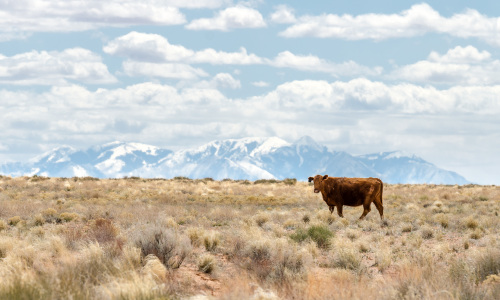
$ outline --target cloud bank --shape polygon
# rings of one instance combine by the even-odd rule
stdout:
[[[500,46],[498,35],[500,28],[500,17],[488,17],[471,8],[462,13],[455,14],[450,17],[443,17],[427,3],[413,5],[410,9],[397,14],[364,14],[355,16],[347,14],[343,15],[325,14],[314,16],[308,15],[299,17],[295,23],[280,33],[281,36],[291,38],[305,37],[332,38],[351,40],[362,40],[369,39],[379,41],[394,38],[409,38],[431,33],[447,34],[451,36],[463,38],[477,38],[495,46]]]

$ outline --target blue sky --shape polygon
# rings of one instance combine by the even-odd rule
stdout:
[[[500,120],[500,4],[493,1],[236,1],[214,0],[82,1],[0,0],[0,162],[24,160],[61,145],[83,148],[116,140],[147,143],[175,150],[199,145],[213,140],[254,136],[277,136],[289,141],[308,135],[331,149],[356,154],[401,150],[415,154],[443,168],[456,171],[471,181],[486,184],[500,184]]]

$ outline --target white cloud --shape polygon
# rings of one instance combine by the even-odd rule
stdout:
[[[167,39],[159,35],[134,32],[130,32],[109,42],[108,44],[104,46],[103,51],[109,54],[125,56],[137,61],[154,62],[171,62],[194,63],[225,64],[235,64],[239,65],[252,64],[258,64],[264,61],[255,54],[248,54],[245,48],[241,48],[239,52],[231,52],[217,51],[211,48],[198,51],[194,51],[179,45],[173,45],[169,43]]]
[[[416,62],[416,63],[400,67],[395,70],[391,73],[390,78],[415,82],[420,82],[432,84],[474,85],[491,85],[500,84],[500,78],[498,75],[500,72],[500,61],[491,59],[491,54],[486,51],[480,51],[472,46],[463,47],[457,46],[443,55],[436,52],[431,52],[427,60]]]
[[[201,69],[193,67],[187,64],[169,63],[160,63],[138,62],[128,60],[123,63],[123,69],[125,74],[132,77],[140,76],[149,77],[169,78],[178,79],[196,79],[199,77],[204,77],[209,75]]]
[[[198,51],[189,59],[189,62],[196,63],[224,64],[244,65],[255,64],[263,64],[263,59],[254,54],[248,54],[245,48],[241,47],[239,52],[229,52],[217,51],[211,48]]]
[[[458,46],[453,49],[450,49],[445,55],[441,55],[438,53],[433,51],[429,56],[429,60],[436,62],[443,63],[478,63],[491,59],[491,54],[487,51],[483,51],[481,52],[476,48],[472,46],[460,47],[462,46]]]
[[[500,18],[492,18],[481,14],[475,10],[469,9],[462,13],[456,14],[448,18],[442,16],[428,4],[423,3],[414,5],[409,9],[397,14],[364,14],[355,16],[347,14],[343,15],[327,14],[316,16],[301,16],[296,23],[279,34],[285,37],[302,37],[309,36],[321,38],[337,38],[351,40],[361,40],[365,39],[382,40],[392,38],[405,38],[423,35],[429,33],[442,33],[457,37],[466,38],[474,37],[500,47],[500,41],[497,36],[500,28]]]
[[[294,14],[294,10],[291,8],[285,5],[280,5],[275,8],[275,11],[271,14],[270,18],[272,22],[281,24],[294,23],[296,22],[296,18]]]
[[[194,8],[209,7],[217,7],[223,1],[165,1],[147,0],[143,1],[123,0],[116,0],[102,1],[98,0],[84,1],[58,1],[24,0],[22,1],[4,1],[0,13],[0,37],[5,40],[13,38],[17,35],[23,36],[27,33],[38,32],[61,32],[82,31],[106,26],[121,27],[136,25],[178,25],[186,22],[185,16],[179,11],[178,7]]]
[[[216,87],[225,88],[237,89],[241,87],[241,85],[240,81],[232,77],[230,74],[226,73],[218,73],[213,79],[214,84],[215,82]]]
[[[208,80],[203,80],[195,83],[191,82],[182,82],[177,86],[185,88],[189,86],[201,89],[237,89],[241,88],[241,84],[240,80],[234,78],[231,74],[227,73],[217,73],[212,79]]]
[[[260,12],[252,8],[241,6],[236,6],[227,8],[219,12],[212,18],[202,18],[191,21],[188,25],[184,26],[188,29],[193,30],[213,30],[228,31],[232,29],[245,28],[258,28],[265,27],[266,24]]]
[[[100,84],[113,83],[117,81],[109,72],[106,65],[102,61],[101,57],[94,53],[88,50],[80,48],[72,48],[60,52],[56,51],[33,51],[19,54],[9,57],[0,55],[0,83],[4,83],[22,85],[55,85],[66,84],[70,81],[78,81],[91,84]]]
[[[167,39],[160,35],[156,34],[152,34],[140,33],[134,31],[119,37],[109,42],[103,47],[103,52],[114,55],[125,56],[137,61],[156,62],[162,62],[173,61],[178,62],[190,57],[193,56],[194,52],[182,46],[170,44]]]
[[[192,50],[179,45],[170,44],[167,39],[160,35],[134,32],[130,32],[109,42],[103,49],[107,54],[125,56],[135,61],[163,63],[166,62],[172,62],[188,64],[201,64],[206,63],[214,65],[247,65],[264,64],[280,68],[291,68],[303,71],[328,73],[334,76],[355,76],[359,75],[368,76],[380,75],[382,71],[382,67],[376,67],[372,68],[360,65],[352,61],[348,61],[343,63],[333,63],[313,55],[297,55],[287,51],[282,52],[272,59],[264,58],[252,53],[248,53],[246,49],[242,47],[239,52],[228,52],[220,51],[210,48],[197,51]]]
[[[269,64],[276,67],[282,67],[291,68],[304,71],[321,72],[329,73],[335,76],[345,75],[343,76],[366,75],[380,75],[382,71],[382,67],[370,68],[362,66],[352,61],[348,61],[340,64],[330,62],[313,55],[297,55],[287,51],[285,51],[278,54]]]
[[[388,85],[380,82],[359,78],[347,82],[341,81],[332,82],[309,80],[288,82],[278,86],[275,90],[262,97],[253,98],[258,103],[286,108],[297,111],[308,109],[315,111],[329,111],[336,112],[344,110],[353,111],[374,111],[411,114],[429,114],[442,113],[446,114],[463,113],[500,114],[500,104],[496,99],[496,94],[500,92],[500,85],[490,86],[453,87],[449,89],[439,90],[431,86],[425,87],[409,84]]]

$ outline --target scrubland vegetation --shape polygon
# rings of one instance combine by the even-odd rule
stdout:
[[[313,299],[500,299],[500,187],[488,186],[384,185],[384,214],[386,219],[383,223],[374,207],[365,220],[357,221],[363,208],[344,207],[344,218],[331,214],[319,195],[313,193],[311,185],[293,180],[275,181],[190,180],[182,177],[171,180],[145,180],[138,178],[99,180],[92,178],[59,178],[27,177],[13,178],[0,176],[0,299]]]

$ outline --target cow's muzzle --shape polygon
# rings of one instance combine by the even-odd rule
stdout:
[[[314,193],[319,193],[320,191],[321,190],[315,189],[314,188]]]

